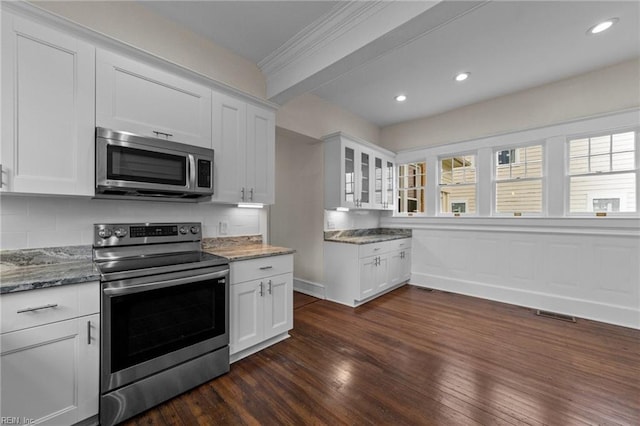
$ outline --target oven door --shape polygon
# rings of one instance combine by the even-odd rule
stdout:
[[[214,267],[102,283],[102,297],[101,390],[107,392],[184,362],[228,345],[229,341],[229,302],[228,265]]]

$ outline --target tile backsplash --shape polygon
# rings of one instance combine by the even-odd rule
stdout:
[[[93,223],[153,222],[190,221],[202,223],[204,237],[216,237],[226,235],[243,235],[262,234],[265,241],[267,240],[267,210],[241,209],[234,206],[219,205],[208,203],[195,203],[157,202],[126,200],[108,200],[73,197],[20,196],[3,194],[0,198],[0,249],[16,249],[93,244]]]

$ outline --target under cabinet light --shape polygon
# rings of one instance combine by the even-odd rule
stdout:
[[[261,203],[240,203],[236,206],[239,208],[245,208],[262,209],[264,205]]]
[[[349,210],[349,208],[343,207],[338,207],[337,206],[336,211],[344,212],[348,212]]]
[[[407,97],[406,95],[402,94],[395,96],[394,100],[395,99],[398,102],[402,102],[406,101]]]

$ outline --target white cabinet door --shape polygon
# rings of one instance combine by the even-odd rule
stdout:
[[[230,306],[230,317],[231,321],[230,326],[230,352],[235,353],[259,343],[263,340],[264,330],[264,325],[263,321],[264,313],[264,305],[263,301],[264,287],[260,280],[252,281],[231,285]]]
[[[389,274],[389,256],[386,254],[378,256],[378,264],[376,270],[376,292],[378,293],[383,291],[390,287]]]
[[[411,249],[406,249],[402,251],[402,257],[401,278],[402,276],[401,282],[410,280],[411,276]]]
[[[247,202],[273,204],[275,200],[275,115],[272,111],[260,108],[226,95],[213,92],[213,147],[215,151],[214,178],[215,190],[213,200],[231,203]]]
[[[1,348],[0,360],[2,373],[0,386],[2,390],[1,410],[3,417],[17,417],[30,419],[39,424],[59,425],[76,423],[98,413],[99,341],[99,313],[94,315],[63,321],[4,334],[0,336]]]
[[[266,304],[265,309],[265,338],[269,338],[288,331],[293,327],[293,275],[290,273],[270,277],[267,281],[267,296],[264,300]]]
[[[66,34],[3,12],[2,17],[2,120],[0,160],[2,165],[2,190],[15,192],[74,195],[94,195],[94,170],[95,52],[92,46]]]
[[[396,251],[389,254],[389,280],[392,286],[403,281],[404,274],[405,264],[403,257],[402,251]]]
[[[246,110],[246,103],[235,98],[214,92],[213,97],[213,139],[214,159],[214,190],[213,201],[234,202],[242,202],[242,191],[245,185],[246,167],[246,129],[247,125]]]
[[[251,105],[247,105],[247,137],[246,160],[246,201],[256,203],[271,204],[275,203],[275,114],[271,111]]]
[[[362,300],[375,294],[377,285],[377,260],[378,256],[372,256],[360,260],[360,283],[359,300]]]
[[[142,63],[99,49],[96,56],[96,121],[98,126],[118,131],[125,131],[146,136],[165,138],[172,141],[209,148],[212,146],[211,109],[211,89]]]

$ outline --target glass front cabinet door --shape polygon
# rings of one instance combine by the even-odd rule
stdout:
[[[340,133],[335,133],[324,138],[325,168],[325,209],[332,209],[339,208],[380,210],[385,209],[393,209],[394,199],[394,170],[393,153],[377,147],[367,142],[357,140]]]

